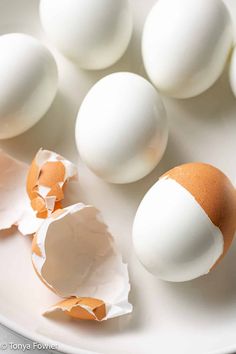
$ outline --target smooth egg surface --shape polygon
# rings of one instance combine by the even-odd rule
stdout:
[[[0,59],[0,139],[7,139],[18,135],[24,132],[33,126],[46,112],[50,106],[56,94],[58,82],[57,66],[53,57],[46,47],[45,47],[36,39],[28,35],[17,33],[2,35],[0,38],[0,50],[1,54]]]
[[[131,37],[133,24],[131,7],[128,0],[49,0],[41,0],[40,5],[40,15],[42,25],[46,33],[55,45],[67,56],[77,62],[79,66],[85,69],[101,69],[109,66],[115,63],[124,53],[129,43]]]
[[[178,98],[186,98],[195,96],[207,90],[219,77],[223,70],[233,43],[233,37],[231,19],[228,11],[224,3],[220,0],[159,0],[151,10],[146,20],[143,32],[142,45],[142,51],[144,63],[148,76],[158,89],[166,95]]]
[[[84,99],[78,114],[76,126],[76,141],[79,153],[82,159],[94,173],[108,182],[117,183],[128,183],[140,179],[149,173],[157,164],[160,160],[165,150],[168,137],[168,127],[165,109],[159,95],[152,85],[146,80],[140,76],[130,73],[124,72],[122,73],[115,73],[107,76],[95,84]]]

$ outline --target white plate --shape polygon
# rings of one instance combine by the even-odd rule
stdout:
[[[204,353],[233,351],[236,347],[236,242],[218,268],[209,275],[195,281],[179,284],[161,282],[146,272],[136,259],[132,249],[131,236],[131,228],[135,211],[143,195],[163,171],[183,162],[198,160],[212,163],[221,168],[236,182],[235,154],[236,150],[236,100],[230,92],[226,72],[211,90],[196,98],[182,101],[165,99],[170,121],[170,139],[166,153],[158,168],[144,180],[133,184],[120,186],[106,184],[97,178],[80,164],[81,200],[93,204],[101,209],[105,219],[113,232],[129,266],[132,288],[130,299],[134,306],[134,311],[132,315],[102,323],[89,323],[76,321],[68,318],[49,319],[41,316],[41,312],[56,301],[57,297],[48,290],[36,277],[31,265],[30,252],[30,239],[19,235],[14,231],[3,233],[0,237],[0,322],[21,334],[36,341],[49,342],[59,345],[58,349],[70,353],[137,354]],[[145,17],[155,0],[132,0],[135,22],[135,32],[130,46],[127,52],[117,65],[104,71],[95,72],[81,71],[51,47],[56,57],[60,71],[60,90],[51,108],[44,118],[32,129],[19,137],[0,143],[6,150],[19,158],[30,161],[39,147],[55,150],[76,162],[78,158],[74,142],[74,123],[80,103],[87,91],[96,80],[113,71],[133,71],[145,76],[140,55],[140,36]],[[0,33],[19,31],[33,34],[47,43],[40,27],[38,15],[38,0],[0,0]],[[236,7],[235,0],[227,0],[232,14],[236,20]]]

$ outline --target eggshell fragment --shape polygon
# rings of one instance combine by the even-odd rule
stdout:
[[[128,295],[130,288],[128,276],[127,266],[123,263],[120,255],[116,249],[113,239],[106,226],[101,220],[101,216],[97,209],[93,207],[78,203],[61,210],[57,210],[46,219],[36,234],[33,245],[32,261],[35,269],[41,280],[54,292],[60,296],[67,298],[76,297],[76,299],[61,303],[53,307],[53,311],[60,307],[64,311],[73,317],[95,319],[102,320],[122,315],[132,311],[132,307],[128,300]],[[99,314],[105,303],[105,312],[104,316],[94,315],[96,309],[100,307]],[[87,312],[86,316],[83,312]]]
[[[1,171],[0,178],[0,230],[11,228],[15,224],[21,233],[25,235],[34,233],[41,224],[41,220],[36,218],[34,213],[30,206],[29,200],[26,192],[25,185],[28,167],[27,164],[15,159],[0,149],[0,167]]]
[[[106,315],[106,310],[105,303],[101,300],[96,299],[92,298],[71,298],[62,301],[55,305],[44,313],[44,316],[54,312],[62,311],[72,317],[77,319],[88,320],[93,320],[100,321],[104,319]]]
[[[69,180],[77,178],[77,167],[69,161],[54,152],[40,149],[32,163],[27,178],[27,192],[30,199],[32,208],[35,210],[38,218],[46,218],[54,211],[62,207],[61,201],[64,199],[64,189],[65,185]]]

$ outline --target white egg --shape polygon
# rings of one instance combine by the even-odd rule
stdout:
[[[232,37],[233,39],[231,20],[228,10],[221,0],[159,0],[154,6],[147,18],[144,28],[142,42],[142,51],[144,63],[148,76],[159,90],[167,95],[178,98],[186,98],[195,96],[203,92],[213,85],[222,73],[232,45]]]
[[[37,40],[30,36],[24,34],[14,33],[0,36],[0,50],[1,54],[0,59],[0,139],[10,138],[18,135],[24,132],[33,126],[46,112],[50,106],[56,94],[58,80],[56,63],[48,50]]]
[[[129,0],[49,0],[41,0],[40,5],[40,15],[43,28],[50,38],[63,53],[70,58],[78,62],[79,66],[86,69],[101,69],[109,66],[115,63],[124,53],[129,43],[132,32],[132,14]]]
[[[110,74],[99,81],[94,85],[85,98],[78,114],[76,126],[76,139],[78,150],[82,159],[95,174],[110,182],[117,183],[128,183],[140,179],[149,173],[157,164],[160,160],[165,150],[168,136],[168,127],[165,109],[159,95],[152,85],[145,79],[135,74],[126,72]]]
[[[236,97],[236,48],[234,48],[231,59],[229,69],[229,79],[232,91]]]

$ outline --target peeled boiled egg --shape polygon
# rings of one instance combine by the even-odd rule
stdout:
[[[142,51],[145,68],[149,77],[159,90],[169,96],[180,98],[186,98],[195,96],[207,90],[219,77],[223,70],[232,45],[233,38],[231,20],[228,10],[222,0],[159,0],[154,6],[148,16],[144,28],[142,42]]]
[[[163,280],[180,282],[196,278],[208,273],[222,258],[230,247],[236,228],[236,192],[234,187],[226,176],[219,170],[211,165],[200,163],[190,163],[175,168],[167,172],[151,188],[144,197],[136,213],[133,228],[133,241],[135,250],[138,257],[147,270]]]
[[[148,174],[157,164],[160,160],[165,150],[168,136],[168,129],[165,109],[159,95],[152,85],[145,79],[135,74],[126,72],[121,72],[109,75],[97,82],[90,90],[82,103],[78,115],[76,125],[76,139],[78,150],[82,159],[94,173],[108,182],[117,183],[127,183],[132,182],[141,178]]]
[[[47,49],[39,41],[32,37],[24,34],[14,33],[0,36],[0,50],[1,54],[0,59],[0,139],[10,138],[18,135],[24,132],[33,126],[46,112],[50,106],[56,94],[58,80],[57,67],[53,57]]]
[[[70,58],[78,62],[79,66],[86,69],[101,69],[109,66],[115,63],[124,53],[129,43],[132,32],[132,16],[130,4],[128,0],[52,0],[41,0],[40,5],[40,15],[43,28],[49,37],[62,52]]]

